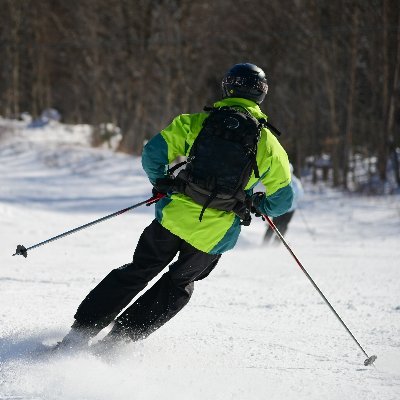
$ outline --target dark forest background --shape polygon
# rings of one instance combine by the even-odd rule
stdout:
[[[123,135],[119,150],[140,155],[144,141],[162,129],[176,114],[197,112],[220,97],[220,82],[225,72],[236,62],[253,62],[265,70],[268,79],[269,93],[261,108],[270,117],[269,121],[284,133],[280,140],[298,170],[311,163],[323,165],[324,158],[334,186],[349,187],[354,177],[351,173],[357,157],[372,163],[371,175],[383,182],[387,179],[388,162],[392,159],[398,186],[400,182],[397,156],[392,158],[400,144],[400,3],[396,0],[244,0],[238,1],[216,0],[68,0],[0,0],[0,115],[16,119],[23,111],[36,116],[49,106],[59,110],[65,123],[89,123],[95,128],[111,121],[120,128]]]

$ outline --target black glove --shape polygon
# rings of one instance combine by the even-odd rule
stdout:
[[[256,217],[262,216],[263,212],[260,209],[260,207],[265,197],[265,193],[261,192],[255,192],[251,197],[251,212],[255,214]]]
[[[153,194],[155,197],[158,193],[165,194],[166,194],[173,191],[175,186],[174,177],[172,176],[165,176],[165,177],[157,179],[155,184],[153,188]]]

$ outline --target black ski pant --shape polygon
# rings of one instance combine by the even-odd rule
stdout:
[[[221,255],[210,254],[200,251],[166,229],[155,219],[142,233],[135,251],[132,262],[110,272],[87,296],[80,305],[75,315],[78,324],[98,332],[109,324],[115,319],[116,324],[122,332],[135,340],[147,336],[173,317],[188,303],[194,288],[194,281],[203,279],[214,269]],[[169,270],[160,277],[153,286],[146,291],[120,315],[121,311],[127,306],[135,296],[145,288],[149,281],[158,275],[169,263]],[[178,253],[180,253],[176,261],[170,264]]]
[[[289,223],[291,220],[294,214],[294,210],[289,212],[288,212],[280,216],[276,217],[273,218],[273,222],[274,224],[283,236],[286,232],[288,228]],[[268,243],[274,234],[273,230],[267,225],[267,230],[264,237],[264,243]],[[280,243],[280,239],[276,236],[272,244],[276,245]]]

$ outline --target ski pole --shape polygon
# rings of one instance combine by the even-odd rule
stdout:
[[[28,251],[56,240],[76,232],[87,228],[91,226],[106,220],[122,214],[128,211],[139,207],[143,205],[150,205],[156,202],[166,195],[158,192],[156,195],[146,200],[136,204],[113,213],[103,217],[96,220],[73,229],[63,233],[44,241],[34,245],[27,248],[22,245],[18,245],[16,251],[12,256],[19,255],[23,255],[26,259]]]
[[[367,358],[364,362],[364,366],[372,365],[377,358],[376,355],[369,356],[363,348],[338,314],[325,296],[319,288],[306,270],[297,257],[291,249],[284,238],[270,218],[267,215],[263,214],[263,216],[267,221],[269,225],[282,242],[293,257],[301,269],[317,291],[346,330],[361,350]]]

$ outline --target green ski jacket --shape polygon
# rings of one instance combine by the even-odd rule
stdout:
[[[231,249],[235,246],[241,230],[240,220],[236,213],[207,208],[202,221],[198,221],[202,206],[196,203],[188,196],[179,193],[169,195],[161,199],[156,205],[156,219],[168,230],[201,251],[212,254],[219,254]],[[282,215],[291,207],[293,196],[289,163],[287,154],[276,138],[267,128],[263,128],[258,145],[256,157],[260,178],[256,178],[253,172],[245,188],[246,192],[251,195],[259,180],[264,185],[266,194],[260,207],[263,212],[272,217]],[[203,112],[194,114],[182,114],[173,119],[170,125],[156,135],[145,145],[142,155],[142,165],[150,181],[154,185],[157,179],[165,176],[168,165],[181,156],[187,156],[194,141],[202,128],[202,124],[208,114]],[[238,105],[244,107],[257,119],[267,118],[256,103],[250,100],[239,98],[227,98],[215,103],[213,107],[232,106]]]

